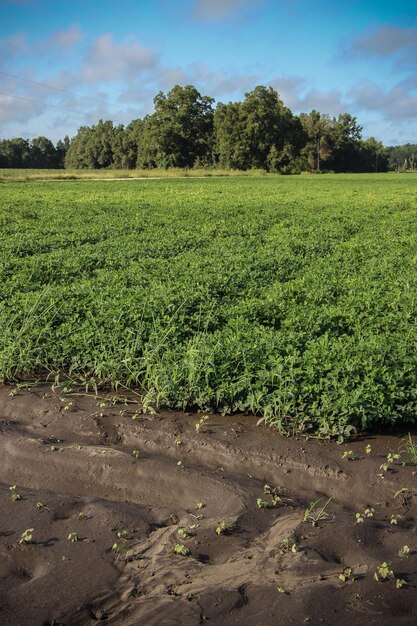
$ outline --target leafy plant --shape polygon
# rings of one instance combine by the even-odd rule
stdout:
[[[34,528],[29,528],[24,531],[21,535],[19,542],[19,544],[25,544],[32,543],[33,539]]]
[[[21,495],[17,492],[17,488],[16,485],[13,485],[9,487],[9,489],[11,492],[11,497],[13,501],[20,501],[21,499]]]
[[[295,541],[294,540],[290,540],[290,538],[284,538],[281,543],[280,546],[280,550],[281,554],[284,554],[289,552],[294,553],[298,552],[297,551],[297,545]]]
[[[195,427],[196,431],[199,432],[203,432],[205,424],[209,418],[209,416],[205,415],[204,415],[196,422]]]
[[[182,544],[178,543],[171,547],[169,551],[172,553],[182,556],[187,556],[190,554],[190,550],[185,546]]]
[[[407,558],[411,555],[411,550],[408,545],[405,545],[401,547],[398,553],[398,556],[404,558],[404,557]]]
[[[311,523],[313,526],[317,526],[319,522],[324,521],[330,518],[330,514],[325,510],[332,499],[332,496],[326,500],[325,498],[321,498],[309,504],[307,508],[304,512],[303,521]],[[325,500],[325,503],[321,507],[321,503]]]
[[[350,580],[354,582],[355,578],[353,568],[349,566],[345,566],[342,571],[338,576],[338,577],[341,582],[346,582]]]
[[[342,455],[342,459],[346,459],[348,460],[355,461],[357,457],[356,456],[352,450],[347,450],[349,451],[344,451]]]
[[[68,540],[71,542],[77,542],[79,541],[79,537],[77,533],[75,532],[70,532],[68,536]]]
[[[185,539],[189,537],[190,535],[186,529],[184,528],[180,528],[177,530],[177,534],[178,534],[180,538]]]
[[[403,448],[408,455],[409,463],[414,464],[412,465],[417,465],[417,445],[411,435],[411,433],[408,433],[408,437]]]
[[[221,535],[226,533],[228,532],[230,528],[228,524],[222,519],[217,522],[217,526],[215,530],[215,532],[217,535]]]
[[[383,562],[382,564],[378,566],[377,570],[374,574],[374,576],[375,580],[379,581],[380,579],[385,580],[389,579],[390,578],[395,578],[394,572],[390,565],[386,562]]]
[[[370,455],[372,451],[372,448],[370,444],[367,444],[365,448],[365,453],[368,455]]]

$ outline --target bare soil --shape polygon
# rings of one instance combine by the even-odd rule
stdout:
[[[195,427],[202,414],[162,412],[144,415],[134,396],[114,398],[114,394],[86,395],[44,385],[28,389],[0,386],[0,623],[6,625],[90,625],[100,621],[112,624],[157,626],[214,624],[256,626],[312,624],[365,625],[417,624],[417,600],[416,467],[401,464],[408,459],[403,455],[385,470],[380,468],[389,452],[400,449],[405,433],[373,434],[340,445],[302,437],[284,438],[249,416],[210,416],[199,432]],[[309,504],[321,498],[328,517],[314,524],[302,520]],[[385,580],[375,580],[374,573],[386,561],[394,573]],[[374,515],[357,524],[355,514],[373,506]],[[178,543],[190,550],[186,557],[169,551]],[[19,542],[23,531],[33,528],[31,543]],[[274,503],[263,487],[268,484],[281,498]],[[344,582],[338,578],[346,566],[353,569]],[[411,548],[408,558],[397,555],[403,545]],[[357,460],[342,459],[343,452],[352,450]],[[182,527],[190,534],[184,539],[177,534]],[[216,535],[221,522],[229,529]],[[364,453],[367,443],[373,448],[370,454]],[[258,508],[258,498],[269,506]],[[395,578],[406,582],[398,589]],[[74,532],[78,541],[67,539]]]

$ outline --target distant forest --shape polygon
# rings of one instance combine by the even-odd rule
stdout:
[[[246,94],[244,101],[214,104],[214,98],[201,95],[193,85],[182,87],[177,85],[167,94],[160,92],[154,98],[155,112],[124,126],[101,120],[95,126],[81,126],[73,138],[66,137],[55,145],[44,136],[29,140],[19,138],[0,140],[0,168],[87,168],[144,169],[177,167],[182,168],[201,167],[246,170],[255,168],[285,174],[299,173],[303,171],[362,172],[404,171],[417,169],[417,143],[387,148],[375,138],[362,139],[362,128],[351,114],[343,113],[334,118],[315,110],[296,116],[285,106],[274,88],[259,86]]]

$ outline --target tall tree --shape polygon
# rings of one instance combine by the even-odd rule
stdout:
[[[166,95],[160,92],[154,98],[155,110],[154,114],[145,118],[141,135],[141,143],[138,147],[138,165],[148,167],[191,167],[195,165],[205,165],[213,162],[212,149],[213,123],[213,98],[206,96],[202,96],[194,86],[190,85],[183,87],[177,85]]]
[[[280,171],[292,161],[302,144],[302,130],[298,119],[294,117],[289,109],[285,107],[278,94],[272,87],[257,86],[254,90],[245,94],[245,100],[239,103],[219,104],[215,114],[215,141],[216,155],[221,166],[240,169],[263,168],[275,171]]]
[[[332,149],[331,142],[331,121],[328,115],[322,114],[313,109],[309,114],[303,113],[300,116],[300,120],[307,137],[307,142],[304,148],[304,152],[310,169],[320,171],[322,162],[326,160],[330,157]]]

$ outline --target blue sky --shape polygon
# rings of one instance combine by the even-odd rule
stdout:
[[[45,135],[55,141],[67,134],[73,136],[80,125],[96,123],[100,117],[125,124],[152,111],[152,99],[159,90],[166,92],[176,84],[194,84],[202,94],[212,96],[218,101],[239,100],[258,84],[274,86],[286,105],[296,113],[313,109],[334,115],[347,111],[355,115],[362,126],[364,137],[375,136],[389,145],[408,142],[417,143],[417,0],[351,0],[347,2],[324,0],[118,0],[0,0],[0,138]]]

